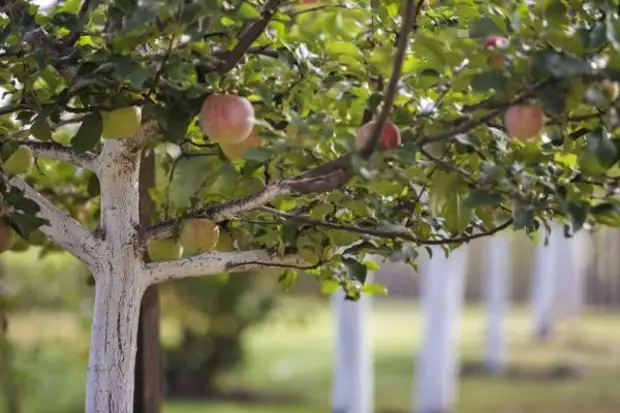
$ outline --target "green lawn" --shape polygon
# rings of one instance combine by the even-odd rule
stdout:
[[[458,411],[468,413],[544,413],[608,413],[620,411],[620,350],[620,316],[592,312],[578,320],[565,321],[561,324],[553,341],[543,346],[531,342],[530,321],[525,311],[515,310],[507,322],[510,331],[512,363],[523,367],[538,368],[571,361],[585,368],[584,378],[559,381],[465,377],[460,383]],[[248,360],[245,366],[226,380],[233,387],[242,387],[273,394],[293,397],[296,403],[258,406],[225,403],[167,402],[164,413],[268,413],[312,413],[329,411],[331,378],[333,325],[328,305],[313,302],[306,312],[308,320],[304,323],[290,321],[307,303],[300,300],[289,300],[280,314],[280,318],[252,331],[248,338]],[[32,382],[24,408],[25,413],[78,411],[82,396],[87,343],[71,317],[58,315],[31,315],[14,317],[12,336],[20,345],[20,362],[31,367]],[[414,351],[419,345],[422,332],[420,315],[416,305],[402,302],[395,303],[377,302],[370,324],[375,352],[376,411],[386,413],[409,412],[412,401]],[[479,361],[484,327],[483,313],[477,308],[468,308],[461,325],[463,357],[465,361]],[[170,340],[174,335],[174,326],[166,321],[163,326],[163,340]],[[48,345],[42,353],[27,352],[28,348],[41,341],[57,345]],[[62,402],[64,407],[52,408]],[[47,361],[42,363],[43,353]]]

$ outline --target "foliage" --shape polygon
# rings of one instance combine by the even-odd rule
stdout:
[[[27,138],[36,152],[52,141],[69,145],[79,154],[99,150],[103,111],[130,105],[141,106],[143,119],[156,119],[161,134],[152,145],[158,156],[158,186],[150,193],[158,208],[160,222],[189,215],[215,217],[219,208],[268,188],[285,188],[280,195],[239,213],[217,218],[224,227],[251,236],[247,246],[283,253],[295,249],[297,237],[311,233],[319,249],[335,246],[341,249],[333,258],[319,250],[320,277],[330,286],[333,274],[354,298],[365,280],[364,254],[376,254],[413,263],[418,245],[443,244],[448,250],[472,238],[509,227],[532,233],[552,219],[566,221],[569,234],[590,223],[620,226],[619,206],[614,194],[618,184],[618,103],[601,91],[601,80],[620,81],[620,26],[614,2],[608,0],[523,2],[442,0],[430,2],[353,0],[304,4],[285,0],[243,1],[63,1],[46,10],[22,0],[13,0],[3,4],[0,77],[8,100],[0,112],[3,161]],[[231,90],[251,100],[264,146],[247,150],[243,161],[229,162],[219,147],[201,133],[196,116],[206,95]],[[99,197],[97,180],[91,172],[58,161],[39,159],[26,180],[96,229]],[[530,143],[512,141],[505,133],[500,116],[512,104],[532,100],[543,106],[547,119],[543,139]],[[353,149],[355,129],[372,118],[388,116],[402,131],[402,147],[363,157]],[[2,187],[3,203],[16,207],[4,217],[25,236],[43,222],[33,216],[39,208],[14,188]],[[482,50],[485,37],[497,34],[509,38],[504,67],[489,67],[490,51]],[[284,272],[282,282],[292,283],[295,273]]]

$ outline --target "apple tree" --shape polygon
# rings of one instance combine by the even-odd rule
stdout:
[[[620,73],[620,24],[616,2],[557,0],[520,2],[460,0],[368,0],[308,1],[282,0],[205,0],[199,1],[65,0],[45,10],[25,0],[0,1],[0,74],[5,100],[0,110],[2,171],[0,246],[4,249],[41,231],[55,244],[87,263],[95,280],[95,300],[86,391],[86,413],[131,412],[140,298],[148,286],[175,279],[271,268],[288,287],[300,270],[315,274],[326,291],[343,288],[351,299],[380,290],[378,285],[364,285],[368,253],[415,265],[416,247],[443,244],[447,253],[463,243],[510,228],[534,234],[553,220],[565,223],[567,237],[587,224],[620,225],[618,205],[618,101]],[[149,195],[158,209],[150,224],[140,224],[139,174],[143,154],[156,156],[158,182]],[[89,207],[75,211],[76,198]]]

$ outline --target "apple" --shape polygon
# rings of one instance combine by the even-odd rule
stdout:
[[[137,107],[127,107],[101,113],[103,123],[102,136],[105,139],[114,139],[131,138],[138,132],[141,122],[141,110]]]
[[[194,219],[183,222],[179,238],[184,251],[188,254],[191,255],[213,250],[217,244],[220,232],[219,228],[215,222],[208,219]]]
[[[243,155],[246,149],[252,148],[256,148],[260,147],[262,142],[260,137],[253,131],[248,138],[238,143],[234,143],[228,144],[220,143],[219,145],[222,151],[226,157],[232,161],[243,159]]]
[[[152,261],[164,261],[177,259],[181,257],[183,252],[183,248],[176,240],[170,239],[162,239],[149,242],[147,246],[147,251],[149,256]]]
[[[33,152],[29,147],[24,145],[20,145],[10,156],[7,160],[3,163],[2,168],[5,172],[12,175],[16,175],[26,173],[32,166],[34,162]]]
[[[223,94],[215,93],[208,96],[203,103],[199,116],[199,121],[201,129],[209,138],[215,142],[229,144],[241,142],[249,137],[254,127],[254,119],[255,113],[252,104],[244,97],[228,94]]]
[[[505,67],[505,56],[503,50],[507,49],[510,43],[510,42],[507,38],[500,36],[491,36],[486,38],[482,49],[488,50],[493,52],[489,58],[488,63],[490,67],[499,68]]]
[[[396,149],[402,144],[400,130],[391,122],[387,121],[383,126],[379,140],[379,147],[382,150]],[[363,148],[374,130],[377,123],[376,121],[370,121],[359,128],[356,132],[355,139],[356,137],[356,147],[358,151]]]
[[[531,141],[538,137],[544,125],[544,112],[540,106],[536,105],[530,105],[520,104],[510,106],[504,114],[504,124],[508,135],[512,138],[524,141]]]
[[[19,238],[18,234],[8,225],[3,222],[0,222],[0,253],[6,252],[13,247]]]

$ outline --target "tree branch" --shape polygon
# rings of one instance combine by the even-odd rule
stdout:
[[[221,274],[223,272],[238,272],[265,267],[277,267],[307,269],[314,268],[309,265],[298,255],[286,255],[282,257],[264,250],[255,250],[251,251],[231,252],[211,252],[177,260],[147,263],[146,268],[149,279],[149,284],[157,284],[168,280]]]
[[[71,146],[55,142],[43,142],[32,140],[24,140],[19,143],[29,147],[33,152],[35,156],[64,162],[68,162],[85,169],[93,171],[97,170],[97,155],[90,152],[80,153],[76,153]]]
[[[44,225],[39,229],[73,255],[87,264],[93,266],[96,262],[96,258],[99,253],[99,242],[92,233],[87,230],[67,213],[56,206],[23,180],[18,177],[9,177],[3,174],[3,178],[11,185],[24,191],[25,196],[38,204],[40,208],[40,210],[37,216],[48,221],[48,225]]]
[[[237,65],[256,40],[264,31],[273,16],[275,10],[281,1],[282,0],[269,0],[262,10],[262,19],[255,21],[239,36],[237,45],[232,50],[226,54],[226,58],[218,68],[217,66],[217,72],[221,74],[227,73]]]
[[[406,6],[403,12],[403,23],[397,44],[397,51],[392,70],[392,74],[386,89],[384,103],[381,111],[379,115],[374,129],[366,144],[360,152],[361,158],[368,159],[372,155],[379,141],[381,131],[386,123],[391,112],[401,75],[403,62],[406,54],[410,32],[414,29],[422,2],[424,1],[420,0],[416,6],[415,0],[407,0]]]
[[[475,239],[492,235],[507,228],[512,224],[513,220],[510,219],[498,226],[483,232],[470,235],[466,235],[450,238],[446,238],[431,240],[423,239],[416,237],[408,232],[398,231],[388,231],[348,224],[343,224],[332,222],[318,220],[307,216],[290,213],[267,207],[262,207],[261,209],[274,215],[281,218],[294,220],[312,225],[362,234],[379,238],[392,239],[397,238],[416,243],[418,245],[442,245],[454,243],[467,242]]]

